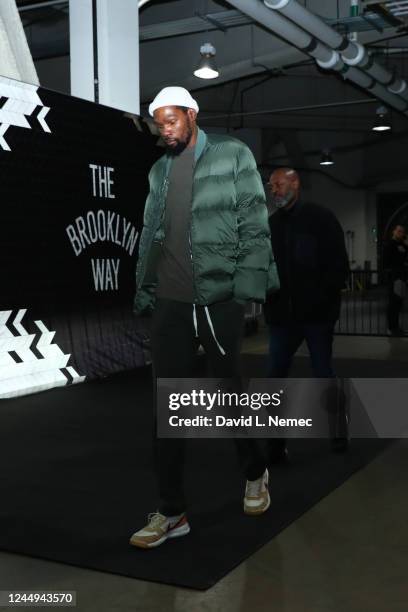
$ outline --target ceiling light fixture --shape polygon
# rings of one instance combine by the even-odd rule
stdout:
[[[334,162],[329,149],[323,149],[321,157],[320,165],[325,166],[329,166],[334,164]]]
[[[377,132],[381,132],[390,130],[391,126],[390,122],[387,117],[388,112],[385,106],[379,106],[376,111],[376,118],[372,130]]]
[[[216,50],[214,46],[210,43],[204,43],[200,49],[201,59],[197,68],[194,72],[195,76],[202,79],[213,79],[219,77],[219,72],[217,68],[216,63],[214,58],[216,54]]]

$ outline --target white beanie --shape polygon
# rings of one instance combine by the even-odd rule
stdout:
[[[156,96],[153,101],[149,106],[149,113],[152,117],[155,110],[161,107],[170,106],[179,106],[191,108],[198,113],[199,107],[196,101],[192,97],[190,93],[185,88],[176,86],[170,86],[162,89]]]

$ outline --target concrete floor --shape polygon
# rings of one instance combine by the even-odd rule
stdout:
[[[338,612],[405,612],[408,608],[408,492],[407,488],[408,440],[396,442],[382,455],[319,503],[211,589],[205,592],[197,592],[83,569],[7,553],[0,553],[0,590],[28,590],[77,591],[77,612]],[[338,337],[335,341],[335,355],[351,358],[408,360],[408,339]],[[265,335],[262,329],[260,334],[246,339],[244,350],[250,352],[265,351]],[[21,610],[34,610],[23,606]]]

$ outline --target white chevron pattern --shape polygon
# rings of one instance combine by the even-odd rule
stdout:
[[[20,82],[15,80],[0,76],[0,98],[8,98],[0,109],[0,147],[5,151],[10,151],[11,149],[4,136],[9,127],[13,126],[28,129],[32,129],[26,117],[31,116],[39,105],[42,107],[36,118],[44,131],[51,134],[51,130],[45,120],[50,108],[45,106],[38,95],[38,86]]]
[[[4,149],[2,150],[11,151],[10,147],[9,146],[4,138],[4,135],[10,126],[6,124],[0,124],[0,146]]]
[[[42,321],[33,321],[38,329],[38,333],[29,334],[21,322],[26,314],[26,309],[21,309],[16,312],[11,310],[5,311],[0,311],[0,398],[9,398],[36,392],[54,387],[67,385],[69,378],[63,373],[64,368],[71,377],[73,384],[85,381],[85,376],[80,376],[73,367],[68,365],[71,356],[63,352],[58,345],[52,342],[56,332],[48,330]],[[14,357],[10,353],[14,353]],[[16,358],[21,362],[17,362]]]
[[[37,118],[42,127],[44,131],[50,133],[51,131],[49,127],[45,121],[45,118],[51,108],[44,106],[42,110],[38,114]]]

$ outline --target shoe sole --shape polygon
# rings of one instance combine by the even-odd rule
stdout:
[[[133,542],[131,537],[130,541],[130,545],[141,548],[145,549],[154,548],[162,544],[168,539],[180,537],[187,535],[190,531],[190,527],[189,524],[186,524],[181,527],[167,533],[157,540],[153,542],[145,542],[141,540],[136,540],[136,538]]]
[[[270,497],[268,489],[269,481],[269,471],[267,471],[267,475],[266,478],[265,483],[267,490],[267,502],[266,506],[260,509],[258,508],[251,509],[247,509],[244,501],[244,513],[248,516],[255,516],[260,515],[267,511],[270,506]]]
[[[255,509],[248,510],[244,505],[244,513],[248,516],[257,516],[262,514],[267,511],[270,506],[270,501],[271,503],[269,492],[268,495],[267,502],[266,506],[261,509],[253,508]]]

